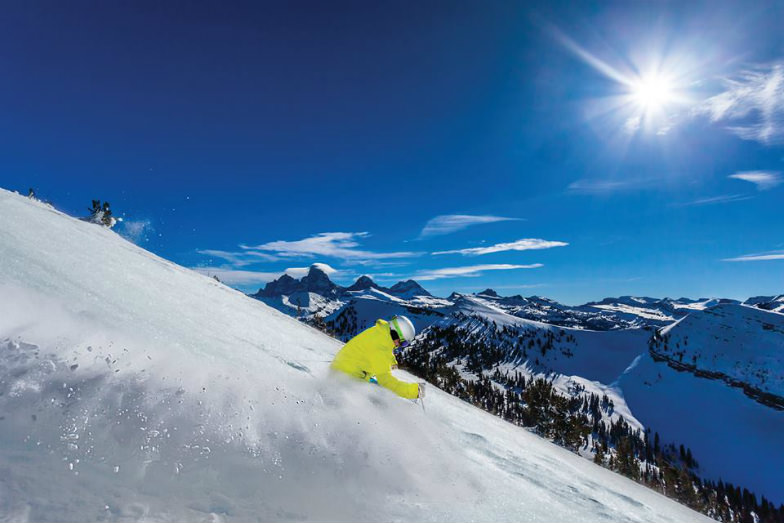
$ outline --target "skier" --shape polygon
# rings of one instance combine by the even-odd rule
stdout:
[[[366,381],[380,385],[407,399],[425,398],[425,383],[409,383],[401,381],[392,376],[391,370],[397,367],[397,361],[393,352],[409,345],[415,334],[415,328],[406,316],[394,316],[388,322],[381,319],[377,320],[375,326],[368,328],[347,342],[335,357],[331,365],[332,368]]]

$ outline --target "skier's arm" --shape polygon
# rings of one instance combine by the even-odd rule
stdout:
[[[376,379],[378,384],[394,392],[400,396],[409,399],[417,399],[419,395],[419,386],[415,383],[409,383],[397,379],[389,372],[376,374]]]

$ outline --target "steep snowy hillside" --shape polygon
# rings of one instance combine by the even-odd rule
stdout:
[[[784,411],[784,315],[742,305],[724,303],[699,311],[694,311],[678,322],[661,330],[652,342],[651,351],[654,356],[665,359],[674,367],[694,372],[701,376],[724,380],[728,384],[745,388],[748,394]]]
[[[784,429],[784,315],[734,303],[720,303],[702,310],[696,310],[672,326],[662,329],[652,341],[649,354],[640,360],[621,380],[621,388],[638,419],[690,447],[697,453],[705,476],[738,482],[779,503],[784,499],[784,483],[780,480],[784,462],[781,439]]]
[[[698,474],[707,479],[734,482],[780,504],[784,498],[780,473],[784,466],[780,434],[784,433],[784,413],[768,404],[757,403],[763,386],[769,401],[784,375],[780,359],[784,357],[781,315],[730,303],[718,303],[704,310],[696,309],[674,326],[662,330],[665,335],[649,346],[651,332],[643,329],[592,331],[555,326],[514,317],[482,295],[458,297],[452,313],[432,326],[443,340],[434,345],[430,365],[445,364],[458,370],[462,378],[476,382],[480,372],[501,386],[519,390],[515,381],[504,377],[547,378],[558,392],[567,397],[608,396],[615,408],[602,412],[603,423],[616,422],[621,415],[632,427],[659,433],[663,442],[687,445],[699,460]],[[753,387],[734,386],[727,381],[742,379]],[[697,369],[690,366],[696,357]]]
[[[741,389],[728,386],[722,381],[697,377],[691,373],[676,370],[661,361],[656,361],[648,354],[643,354],[621,377],[617,385],[635,416],[642,424],[660,433],[665,440],[680,443],[691,449],[699,463],[699,475],[707,479],[729,481],[748,489],[778,504],[784,503],[784,484],[781,480],[781,472],[784,468],[784,455],[781,436],[784,432],[784,413],[750,399]]]
[[[316,331],[213,280],[160,259],[96,225],[80,222],[0,189],[0,497],[0,519],[18,521],[67,520],[281,520],[686,521],[710,521],[699,514],[435,389],[430,391],[426,411],[381,389],[328,374],[328,362],[341,345]]]

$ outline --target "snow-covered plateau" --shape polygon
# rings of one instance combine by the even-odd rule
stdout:
[[[333,520],[356,521],[705,521],[709,519],[648,489],[431,387],[425,409],[376,387],[329,374],[328,365],[341,343],[259,302],[202,275],[159,258],[98,225],[76,220],[39,203],[0,189],[0,521],[127,521],[131,520],[206,521]]]

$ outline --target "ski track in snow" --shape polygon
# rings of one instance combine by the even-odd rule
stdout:
[[[0,190],[0,521],[225,521],[314,520],[375,521],[710,521],[701,515],[430,386],[425,411],[385,390],[329,373],[328,363],[341,344],[314,330],[209,278],[170,263],[93,224],[78,221],[17,195]]]

